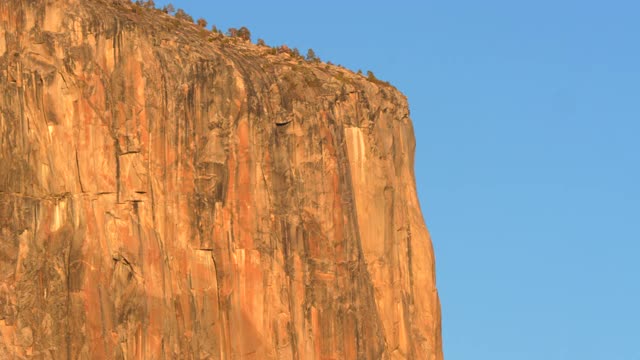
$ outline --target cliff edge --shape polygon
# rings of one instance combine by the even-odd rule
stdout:
[[[105,0],[5,0],[0,3],[0,303],[0,358],[72,359],[441,359],[440,315],[431,242],[418,204],[413,169],[415,143],[406,98],[392,87],[328,64],[307,61],[238,39],[221,36],[154,10]]]

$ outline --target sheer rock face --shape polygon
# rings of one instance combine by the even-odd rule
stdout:
[[[441,359],[440,315],[430,239],[419,208],[413,176],[414,138],[406,100],[397,90],[334,66],[304,62],[240,40],[222,38],[156,11],[104,1],[52,0],[5,0],[0,3],[0,309],[0,358],[88,359]]]

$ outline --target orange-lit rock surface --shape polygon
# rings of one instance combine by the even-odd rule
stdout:
[[[110,1],[48,0],[5,0],[0,2],[0,303],[0,359],[441,359],[440,316],[430,239],[418,204],[413,174],[414,138],[405,97],[392,87],[335,66],[308,62],[236,39],[222,37],[156,11]]]

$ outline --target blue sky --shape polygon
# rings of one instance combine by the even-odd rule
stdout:
[[[436,251],[438,284],[442,303],[445,359],[537,360],[541,359],[622,360],[640,359],[640,2],[628,0],[446,1],[336,1],[310,2],[288,1],[176,1],[172,4],[221,28],[248,26],[254,39],[263,38],[268,44],[313,49],[322,58],[352,69],[373,70],[377,77],[391,82],[408,96],[417,139],[416,174],[420,198]]]

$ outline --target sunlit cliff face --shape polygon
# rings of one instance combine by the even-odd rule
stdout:
[[[166,359],[441,359],[440,315],[430,239],[417,200],[413,172],[414,137],[405,97],[393,88],[335,66],[304,60],[238,39],[214,34],[155,10],[105,1],[7,1],[0,3],[0,235],[0,358]]]

